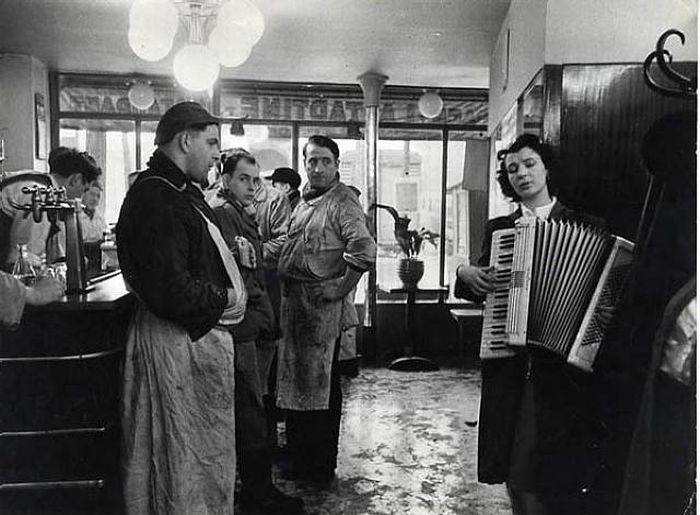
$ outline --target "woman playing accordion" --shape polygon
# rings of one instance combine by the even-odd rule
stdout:
[[[478,463],[479,481],[486,483],[506,483],[511,500],[514,514],[572,514],[596,512],[591,505],[595,497],[593,487],[599,467],[599,440],[603,432],[596,411],[595,375],[584,372],[566,364],[560,357],[537,348],[524,347],[507,357],[482,361],[482,388],[479,424]],[[600,219],[568,208],[555,198],[551,182],[553,150],[533,135],[526,134],[519,137],[503,154],[497,177],[503,193],[520,206],[514,213],[487,221],[481,255],[476,266],[463,264],[458,267],[455,296],[480,303],[494,288],[496,280],[494,270],[489,266],[493,231],[514,227],[521,217],[578,222],[585,225],[603,228],[604,222]]]

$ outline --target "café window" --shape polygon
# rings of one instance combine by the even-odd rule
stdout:
[[[136,146],[135,137],[135,122],[125,120],[95,119],[61,119],[59,126],[59,145],[76,148],[81,151],[86,151],[93,156],[103,171],[101,179],[103,186],[103,194],[100,201],[100,206],[108,223],[113,223],[117,221],[120,208],[127,189],[127,175],[134,170]]]
[[[416,230],[426,229],[436,234],[441,234],[442,182],[442,131],[422,129],[380,128],[378,145],[379,161],[377,184],[377,202],[395,208],[399,215],[411,219],[409,229]],[[394,235],[394,218],[388,210],[380,209],[377,213],[377,280],[384,297],[391,288],[400,286],[396,270],[397,259],[404,257]],[[424,241],[418,258],[424,261],[425,271],[420,284],[428,287],[440,285],[440,247]]]
[[[409,211],[414,212],[418,210],[418,191],[416,182],[410,182],[406,183],[397,183],[396,188],[397,208],[404,212]]]
[[[292,126],[287,124],[262,124],[244,123],[240,121],[227,121],[221,125],[221,149],[244,148],[254,155],[260,168],[262,175],[267,175],[277,167],[289,167],[292,160]]]
[[[124,197],[128,188],[130,173],[145,167],[154,149],[155,128],[161,115],[173,104],[190,98],[189,94],[177,86],[172,79],[151,77],[146,80],[120,76],[72,74],[54,74],[52,91],[57,98],[58,111],[56,127],[57,132],[52,136],[59,145],[73,147],[91,154],[102,169],[103,194],[100,206],[108,223],[115,223]],[[147,108],[139,109],[130,90],[138,83],[148,83],[153,97]],[[211,102],[205,97],[196,99],[211,108]]]
[[[58,107],[53,125],[52,140],[54,144],[74,147],[92,154],[103,169],[104,193],[102,200],[106,221],[114,223],[134,172],[145,168],[154,150],[155,131],[161,115],[173,104],[183,100],[195,100],[222,117],[220,136],[222,149],[244,147],[256,156],[263,174],[268,174],[275,168],[285,166],[295,167],[302,177],[302,188],[307,181],[303,158],[303,146],[312,134],[324,134],[334,139],[340,147],[340,180],[359,189],[361,205],[367,210],[364,137],[364,107],[360,85],[298,84],[223,80],[208,94],[195,96],[181,89],[168,77],[139,77],[58,73],[52,75],[53,105]],[[475,260],[481,237],[476,227],[483,225],[490,184],[485,170],[489,165],[481,162],[488,115],[487,91],[442,89],[444,107],[438,118],[426,119],[419,112],[416,105],[423,89],[388,85],[384,88],[379,113],[377,202],[396,208],[400,215],[411,218],[411,229],[425,229],[440,235],[435,246],[425,241],[419,257],[425,261],[424,286],[449,286],[451,300],[454,271],[459,262]],[[378,242],[377,281],[381,287],[397,287],[396,261],[402,253],[394,237],[394,221],[389,212],[381,209],[378,213]],[[130,92],[137,83],[147,83],[152,91],[152,103],[140,110],[130,98]],[[527,107],[532,119],[537,115],[535,95]],[[379,301],[394,301],[395,297],[379,292]],[[359,287],[356,302],[364,301],[364,287]]]
[[[489,143],[487,139],[477,138],[471,131],[450,131],[448,135],[447,150],[447,172],[445,205],[444,269],[443,284],[453,284],[457,266],[461,263],[476,264],[481,252],[484,227],[487,221],[488,185],[488,177],[484,172],[489,168]],[[452,287],[447,298],[451,301],[456,301]]]
[[[139,140],[140,144],[139,161],[137,165],[138,170],[146,169],[148,161],[152,155],[156,147],[155,144],[155,134],[157,126],[157,121],[141,121],[139,134],[140,132]]]

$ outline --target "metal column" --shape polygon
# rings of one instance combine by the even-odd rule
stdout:
[[[377,202],[378,138],[379,110],[381,91],[388,77],[379,73],[368,72],[357,78],[363,90],[365,111],[365,136],[364,140],[365,174],[365,190],[368,208]],[[373,340],[375,335],[377,310],[376,301],[376,268],[369,271],[366,290],[364,326],[370,330],[364,332]],[[369,211],[374,234],[377,234],[377,218],[376,209]],[[374,341],[368,343],[374,346]]]

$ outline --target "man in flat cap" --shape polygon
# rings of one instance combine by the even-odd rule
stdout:
[[[294,169],[283,167],[274,169],[274,173],[266,178],[272,181],[273,187],[285,193],[290,201],[291,210],[294,211],[294,209],[300,201],[300,196],[299,187],[301,183],[301,177]]]
[[[235,475],[234,384],[234,349],[231,334],[222,328],[241,321],[245,310],[246,294],[237,266],[223,240],[214,215],[196,184],[201,182],[219,153],[218,119],[196,102],[182,102],[171,107],[162,117],[156,129],[156,149],[145,170],[138,177],[125,198],[117,226],[118,255],[125,280],[139,301],[129,329],[124,369],[124,390],[121,410],[122,432],[122,466],[126,514],[162,513],[185,514],[203,513],[233,514]]]

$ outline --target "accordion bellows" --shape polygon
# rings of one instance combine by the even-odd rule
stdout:
[[[618,303],[631,269],[633,243],[597,228],[571,221],[550,221],[529,217],[518,220],[515,227],[493,232],[490,265],[495,270],[496,284],[495,290],[487,295],[485,302],[480,355],[483,360],[513,356],[526,345],[547,349],[583,370],[592,371],[594,361],[611,317],[611,310]]]

